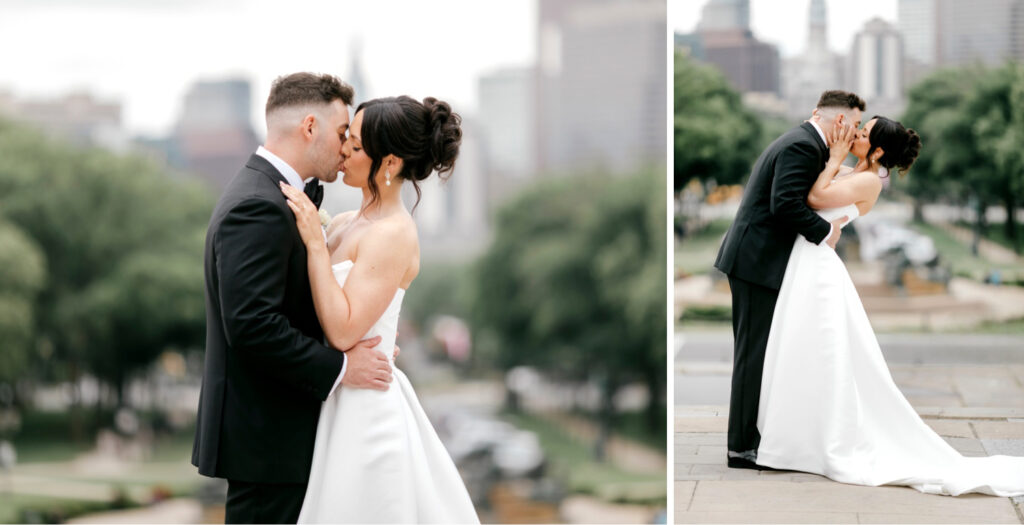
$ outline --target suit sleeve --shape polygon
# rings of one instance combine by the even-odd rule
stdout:
[[[831,224],[823,219],[806,204],[807,196],[818,174],[817,166],[818,162],[812,145],[796,143],[785,148],[776,161],[774,178],[772,183],[770,203],[770,213],[778,222],[799,233],[812,243],[819,244],[831,232]]]
[[[322,400],[326,399],[336,380],[345,360],[344,353],[326,347],[293,327],[283,310],[293,218],[285,215],[285,210],[264,199],[250,199],[239,204],[224,218],[218,230],[215,244],[218,285],[224,329],[228,342],[241,358],[250,360],[270,375]]]

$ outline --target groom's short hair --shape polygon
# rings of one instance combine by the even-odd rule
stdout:
[[[865,101],[860,97],[854,93],[840,90],[829,90],[822,93],[817,104],[816,108],[836,108],[851,109],[855,108],[865,112],[866,105]]]
[[[347,107],[352,104],[354,90],[351,86],[332,75],[301,72],[276,78],[272,84],[266,107],[266,115],[276,109],[309,104],[317,105],[329,104],[335,100],[341,100]]]

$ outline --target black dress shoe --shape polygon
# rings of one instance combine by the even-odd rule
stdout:
[[[733,468],[740,468],[758,470],[766,470],[770,471],[777,470],[770,467],[761,465],[749,460],[739,457],[728,457],[728,467]]]

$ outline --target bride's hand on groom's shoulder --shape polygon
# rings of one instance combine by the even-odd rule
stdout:
[[[282,192],[286,196],[288,205],[295,215],[297,227],[304,243],[308,246],[312,242],[323,242],[324,236],[319,213],[316,207],[305,193],[288,184],[279,183]]]

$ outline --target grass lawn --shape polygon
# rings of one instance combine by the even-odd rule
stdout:
[[[969,275],[975,279],[982,280],[988,271],[995,269],[1012,272],[1018,274],[1024,272],[1024,268],[1015,264],[1003,264],[993,263],[983,258],[975,256],[970,252],[970,246],[954,238],[941,228],[927,223],[914,222],[911,227],[917,231],[932,238],[936,248],[945,262],[952,264],[953,275]]]
[[[79,456],[92,450],[96,439],[73,439],[68,428],[69,415],[65,413],[29,412],[24,415],[22,431],[14,438],[18,459],[13,473],[37,479],[52,480],[56,485],[69,487],[61,497],[11,493],[12,486],[0,475],[0,523],[11,523],[26,520],[60,520],[77,515],[107,510],[135,504],[129,501],[114,502],[114,497],[120,490],[143,502],[151,498],[155,490],[177,496],[192,495],[204,480],[189,463],[194,431],[190,427],[155,440],[151,456],[145,461],[127,464],[109,471],[97,471],[75,468],[72,461]],[[76,487],[91,486],[108,487],[112,501],[86,501],[77,499]],[[21,512],[25,509],[32,511],[33,515],[26,516]]]
[[[667,498],[665,474],[638,473],[624,470],[610,463],[596,461],[592,456],[591,444],[579,441],[569,436],[556,424],[528,414],[505,414],[505,419],[517,427],[537,433],[547,457],[553,475],[566,481],[568,492],[591,494],[609,501],[645,504],[657,503],[664,504]]]
[[[723,237],[732,221],[728,219],[721,219],[710,222],[706,228],[700,232],[684,239],[676,244],[674,264],[676,273],[682,271],[689,274],[707,274],[712,267]]]
[[[14,443],[16,450],[18,464],[33,463],[49,463],[70,461],[81,454],[87,452],[93,448],[93,443],[81,441],[35,440],[21,439],[15,439]]]
[[[983,231],[983,237],[1008,249],[1013,250],[1013,246],[1011,241],[1005,234],[1005,223],[987,223],[985,231]],[[957,225],[963,228],[973,231],[975,224],[963,221],[958,221]],[[1018,236],[1024,236],[1024,224],[1018,224]],[[1024,241],[1024,237],[1020,240]]]
[[[56,513],[65,518],[89,512],[101,511],[110,507],[107,503],[70,499],[61,499],[43,496],[12,494],[5,490],[0,492],[0,523],[19,523],[24,522],[26,518],[22,513],[22,509],[30,509],[47,513]],[[56,509],[62,509],[59,513]]]

